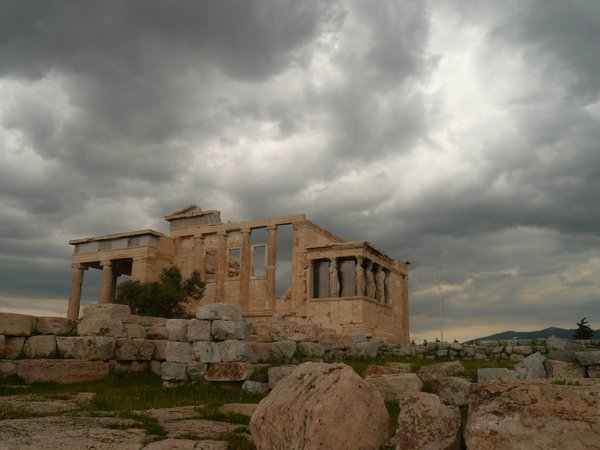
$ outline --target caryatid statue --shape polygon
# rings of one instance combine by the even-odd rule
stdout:
[[[356,296],[363,296],[365,293],[365,275],[363,265],[363,257],[358,255],[355,267],[356,292]]]
[[[383,267],[379,266],[377,270],[375,278],[376,278],[376,299],[384,303],[386,302],[385,295],[385,284],[386,274]]]
[[[366,294],[368,298],[375,299],[376,291],[375,279],[373,271],[373,262],[369,261],[365,272],[366,278]]]
[[[338,272],[337,260],[334,258],[330,260],[329,277],[330,297],[338,297],[340,290],[340,285],[339,281]]]

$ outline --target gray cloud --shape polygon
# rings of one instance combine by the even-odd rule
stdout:
[[[376,2],[314,2],[181,2],[175,6],[161,2],[4,2],[0,14],[0,236],[0,305],[14,308],[14,297],[65,298],[69,286],[69,238],[149,227],[166,230],[162,216],[190,202],[221,210],[225,219],[242,219],[301,212],[347,239],[368,240],[400,259],[411,258],[412,325],[416,333],[436,333],[436,267],[440,237],[449,322],[459,329],[474,323],[502,327],[504,322],[522,324],[571,322],[584,315],[594,322],[593,308],[600,220],[595,203],[600,196],[599,122],[600,63],[594,54],[600,35],[600,8],[589,2]],[[94,300],[97,274],[89,274],[84,299]]]

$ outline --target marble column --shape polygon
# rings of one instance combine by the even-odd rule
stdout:
[[[72,264],[72,276],[70,294],[67,314],[67,318],[73,320],[77,320],[79,316],[80,304],[82,287],[84,272],[88,268],[80,264]]]
[[[266,260],[266,275],[267,289],[266,308],[271,311],[275,312],[275,302],[276,276],[275,278],[276,264],[277,238],[277,225],[270,225],[267,227],[268,231],[267,251]]]
[[[357,259],[355,267],[356,295],[359,296],[364,296],[365,292],[365,281],[364,274],[365,276],[363,265],[363,256],[357,256],[356,259]]]
[[[225,283],[227,264],[227,254],[226,241],[227,233],[224,231],[220,231],[217,233],[218,237],[217,272],[216,275],[216,289],[215,302],[225,302]]]
[[[241,229],[242,237],[241,260],[240,275],[240,279],[239,302],[243,312],[247,312],[249,308],[248,302],[249,300],[249,291],[251,268],[252,261],[251,260],[251,241],[250,237],[251,233],[251,229]]]
[[[115,300],[112,298],[113,272],[113,265],[111,261],[101,261],[102,271],[102,275],[100,297],[100,304],[106,304],[111,303]]]

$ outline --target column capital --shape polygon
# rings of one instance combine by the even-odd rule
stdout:
[[[217,231],[217,236],[221,237],[225,237],[227,235],[227,231],[225,230],[221,230]]]
[[[271,232],[273,231],[277,231],[278,227],[276,224],[268,224],[267,226],[267,230]]]
[[[243,235],[249,235],[251,233],[251,229],[249,228],[241,228],[240,231]]]
[[[196,233],[195,235],[194,233],[194,239],[198,241],[199,240],[203,240],[204,238],[204,234],[200,233]]]
[[[104,260],[106,261],[101,261],[100,264],[103,267],[111,267],[113,264],[114,263],[110,260]]]
[[[90,268],[85,265],[80,263],[72,263],[71,266],[73,270],[80,271],[84,271],[89,269]]]

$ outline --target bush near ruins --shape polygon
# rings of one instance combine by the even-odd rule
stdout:
[[[588,322],[585,316],[580,322],[576,323],[577,327],[578,327],[575,331],[574,335],[574,339],[581,340],[587,340],[592,338],[594,332],[591,327],[587,324]]]
[[[117,287],[116,303],[129,305],[132,314],[148,316],[171,318],[181,318],[185,317],[184,305],[191,300],[198,300],[203,296],[205,284],[201,279],[198,271],[194,271],[188,279],[184,280],[178,267],[170,267],[162,271],[159,281],[151,282],[142,282],[129,280],[122,283]]]

